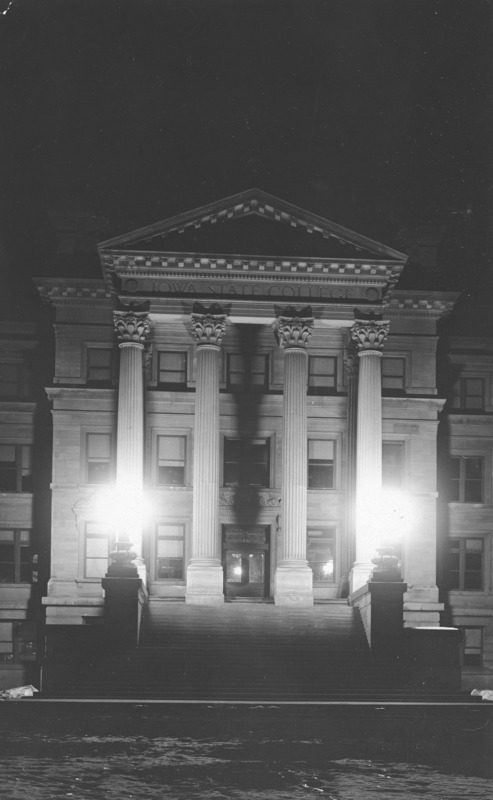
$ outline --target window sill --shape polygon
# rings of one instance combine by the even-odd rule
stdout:
[[[33,585],[32,582],[1,582],[0,580],[0,591],[5,588],[29,588]]]
[[[155,484],[153,489],[162,489],[172,491],[178,491],[191,490],[193,486],[189,485],[181,485]]]

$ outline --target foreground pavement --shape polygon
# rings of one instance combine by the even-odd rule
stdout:
[[[266,798],[273,799],[324,796],[333,800],[384,800],[397,797],[488,800],[491,796],[493,737],[493,705],[484,703],[419,703],[340,701],[321,703],[66,702],[30,699],[0,703],[2,796],[14,800],[65,798],[138,798],[144,800],[163,798]]]

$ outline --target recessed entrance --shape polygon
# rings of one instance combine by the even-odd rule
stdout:
[[[270,530],[269,526],[253,526],[246,528],[226,524],[223,528],[223,556],[224,578],[224,591],[226,599],[234,599],[243,600],[252,599],[260,600],[269,597],[269,578],[270,570],[269,547]]]

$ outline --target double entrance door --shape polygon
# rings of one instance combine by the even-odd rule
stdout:
[[[269,597],[269,583],[270,567],[269,552],[270,526],[251,526],[247,528],[231,525],[223,525],[223,544],[224,590],[226,599],[263,599]]]

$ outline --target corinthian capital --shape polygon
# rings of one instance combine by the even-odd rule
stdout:
[[[274,332],[279,345],[281,349],[294,348],[306,349],[314,326],[314,318],[288,317],[278,317],[273,326]]]
[[[351,329],[351,339],[355,344],[358,352],[372,350],[380,351],[388,334],[390,322],[381,320],[356,320]]]
[[[198,345],[220,345],[226,328],[227,320],[227,315],[202,314],[192,313],[191,317],[192,325],[192,333]]]
[[[119,344],[130,343],[145,345],[150,333],[150,321],[148,312],[120,311],[113,311],[114,327]]]

